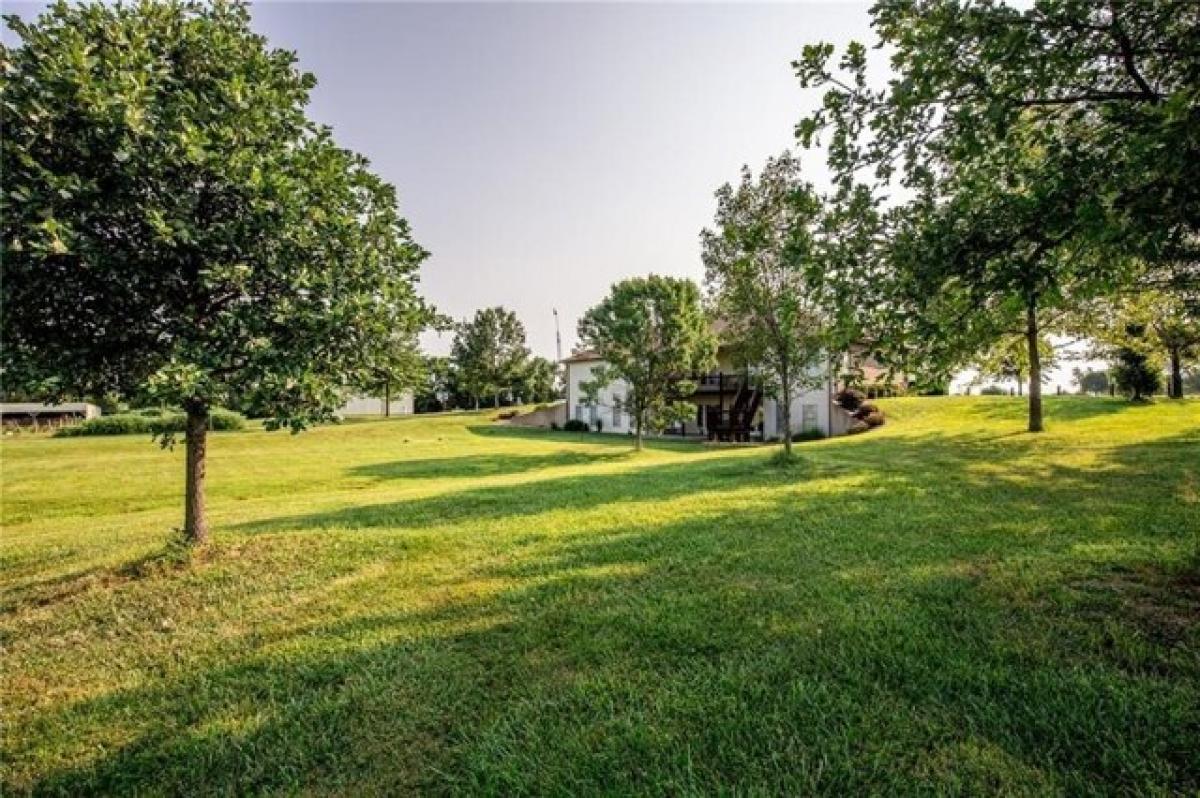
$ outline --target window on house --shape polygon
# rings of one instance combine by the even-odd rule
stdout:
[[[599,408],[597,404],[589,404],[590,416],[590,422],[593,427],[599,419]]]
[[[579,421],[584,421],[584,403],[577,403],[575,407],[575,411],[574,418]]]
[[[813,404],[803,404],[802,409],[801,429],[805,431],[814,430],[818,428],[819,424],[818,420],[817,405]]]

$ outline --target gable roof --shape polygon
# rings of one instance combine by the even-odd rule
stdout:
[[[601,356],[596,352],[592,350],[582,350],[574,353],[561,361],[564,364],[598,361],[602,360]]]

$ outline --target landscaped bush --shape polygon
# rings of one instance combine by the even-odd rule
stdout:
[[[885,423],[885,417],[881,411],[877,410],[868,414],[863,418],[859,420],[870,428],[881,426]]]
[[[838,405],[849,411],[855,411],[866,399],[866,394],[862,391],[857,389],[850,388],[839,391],[835,396],[835,400]]]
[[[847,434],[852,435],[867,432],[870,428],[865,421],[856,420],[847,428]]]
[[[569,419],[563,426],[563,431],[574,432],[588,432],[590,428],[586,422],[578,419]]]
[[[873,413],[878,413],[880,412],[877,405],[870,401],[866,401],[859,405],[857,409],[852,414],[853,417],[860,420],[864,420]]]
[[[983,387],[980,391],[980,395],[987,396],[1003,396],[1008,394],[1008,391],[1003,387],[996,385],[989,385]]]
[[[168,433],[180,433],[185,430],[186,417],[183,413],[163,411],[153,415],[141,411],[107,416],[87,420],[75,426],[64,427],[55,433],[56,437],[139,434],[154,435]],[[239,414],[223,409],[215,409],[210,414],[209,429],[215,431],[227,431],[240,430],[245,427],[245,419]]]
[[[803,442],[807,441],[820,440],[825,438],[825,434],[819,429],[814,428],[793,433],[791,438],[793,442]]]

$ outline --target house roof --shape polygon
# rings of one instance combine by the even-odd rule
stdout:
[[[602,360],[601,356],[596,352],[592,350],[580,350],[568,357],[563,359],[562,363],[566,364],[587,362],[598,361]]]

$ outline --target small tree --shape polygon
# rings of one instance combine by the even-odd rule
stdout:
[[[1167,354],[1169,369],[1167,394],[1171,398],[1183,398],[1184,382],[1183,374],[1185,364],[1200,357],[1200,317],[1190,314],[1182,302],[1168,301],[1157,307],[1157,314],[1151,325],[1155,337]]]
[[[826,318],[805,278],[823,258],[819,234],[822,204],[811,185],[800,180],[800,163],[788,152],[768,160],[757,181],[747,166],[737,189],[726,183],[717,192],[716,231],[703,230],[701,236],[707,286],[716,313],[726,322],[730,342],[747,362],[756,365],[765,392],[778,402],[784,413],[783,441],[786,455],[792,455],[791,416],[792,397],[825,381],[827,374],[820,367],[828,345]]]
[[[457,367],[461,386],[474,397],[477,409],[481,397],[491,394],[494,399],[494,406],[499,407],[501,392],[510,387],[520,374],[529,356],[524,327],[514,312],[500,306],[478,310],[473,319],[459,325],[452,347],[452,357]]]
[[[1087,394],[1103,394],[1109,392],[1109,380],[1107,372],[1090,370],[1084,371],[1076,367],[1073,371],[1073,380],[1079,389],[1080,393]]]
[[[1130,324],[1127,331],[1132,344],[1120,346],[1115,353],[1115,363],[1112,370],[1113,378],[1117,388],[1129,396],[1132,401],[1141,401],[1157,392],[1161,386],[1160,370],[1151,361],[1150,357],[1144,349],[1134,345],[1131,341],[1142,341],[1145,336],[1145,326]]]
[[[584,345],[596,351],[607,363],[594,371],[594,379],[584,389],[594,395],[599,388],[615,379],[623,379],[630,388],[623,404],[634,422],[636,449],[642,450],[644,433],[648,430],[657,431],[688,413],[689,409],[682,400],[693,391],[692,375],[708,370],[715,364],[716,342],[701,307],[699,290],[694,282],[684,279],[652,275],[618,282],[604,301],[587,311],[578,324],[578,333]]]
[[[985,382],[993,380],[1010,380],[1015,383],[1018,396],[1024,396],[1024,382],[1030,371],[1029,346],[1023,337],[1014,335],[1003,338],[981,355],[973,365],[978,372],[977,382]],[[1047,372],[1055,367],[1058,357],[1054,347],[1044,336],[1039,339],[1037,346],[1043,385],[1047,378]]]
[[[49,395],[149,394],[186,411],[185,538],[197,544],[208,538],[204,496],[207,432],[211,407],[236,399],[262,409],[270,427],[300,428],[333,415],[347,386],[360,384],[394,362],[394,339],[414,336],[431,316],[415,292],[416,270],[426,256],[397,212],[395,190],[368,171],[366,159],[335,146],[329,131],[307,120],[304,113],[315,78],[296,69],[294,53],[268,49],[266,40],[251,30],[248,9],[239,3],[55,4],[33,24],[6,18],[21,44],[3,51],[5,128],[0,147],[5,186],[0,207],[4,254],[2,360],[6,383],[40,387]]]
[[[558,395],[557,381],[558,377],[556,365],[548,359],[539,356],[529,359],[521,371],[516,382],[514,390],[525,402],[541,403],[553,401]]]

